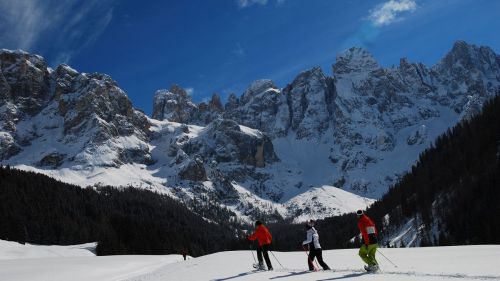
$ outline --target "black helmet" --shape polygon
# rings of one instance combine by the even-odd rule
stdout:
[[[262,225],[262,222],[259,220],[258,219],[255,223],[256,226]]]
[[[363,210],[357,210],[356,214],[358,215],[356,216],[360,216],[364,214]]]

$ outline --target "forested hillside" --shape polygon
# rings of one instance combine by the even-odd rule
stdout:
[[[413,221],[415,225],[417,242],[414,246],[441,245],[500,244],[500,99],[500,95],[484,104],[483,111],[469,120],[461,122],[438,138],[432,146],[421,154],[418,161],[407,174],[378,201],[367,210],[367,214],[375,220],[384,243],[388,244],[408,222]],[[316,225],[321,238],[321,244],[325,249],[354,247],[356,243],[351,243],[351,239],[358,234],[356,217],[353,213],[317,221]],[[278,224],[270,228],[275,230],[276,244],[280,249],[295,250],[300,248],[300,241],[305,238],[304,225]],[[407,246],[402,243],[395,246]]]
[[[380,200],[367,211],[377,220],[378,224],[387,230],[393,229],[413,218],[417,218],[424,228],[418,234],[423,245],[500,244],[500,99],[500,95],[485,104],[482,112],[471,119],[460,123],[438,138],[433,146],[422,153],[417,164],[412,167],[411,171]],[[390,219],[387,226],[386,219]]]
[[[0,166],[0,239],[41,244],[57,244],[64,245],[98,241],[97,253],[101,255],[116,254],[156,254],[179,253],[185,251],[191,255],[200,255],[228,249],[238,248],[238,242],[234,228],[224,222],[231,216],[227,210],[205,205],[204,212],[217,220],[217,224],[206,220],[187,209],[181,202],[153,192],[129,188],[116,189],[111,187],[89,188],[84,189],[63,183],[43,175],[18,170]],[[201,205],[192,208],[203,211]]]

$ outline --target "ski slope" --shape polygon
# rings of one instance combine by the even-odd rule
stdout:
[[[54,257],[45,250],[50,249],[57,251],[59,246],[41,246],[36,258],[24,258],[23,247],[19,246],[17,257],[12,252],[12,248],[7,247],[3,241],[0,245],[0,280],[19,281],[23,280],[38,281],[88,280],[99,281],[109,280],[118,281],[160,281],[173,280],[177,281],[200,280],[214,281],[237,280],[279,280],[288,281],[298,280],[309,281],[346,280],[396,281],[419,280],[425,281],[444,280],[500,280],[500,245],[385,249],[382,253],[399,266],[396,268],[380,255],[378,255],[381,271],[374,274],[365,273],[362,269],[362,264],[355,249],[324,251],[324,260],[334,270],[330,271],[307,272],[306,257],[303,252],[273,252],[283,267],[271,256],[275,271],[255,272],[252,267],[253,259],[249,251],[222,252],[183,261],[180,255],[158,256],[113,256],[101,257],[80,255],[78,248],[73,248],[75,256],[71,257],[71,250],[65,251],[65,257]],[[29,250],[32,254],[36,251],[31,244]],[[43,253],[48,254],[43,258]]]

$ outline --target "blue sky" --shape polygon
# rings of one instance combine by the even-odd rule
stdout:
[[[329,75],[337,54],[352,46],[361,46],[370,51],[383,67],[398,64],[401,57],[431,65],[435,64],[452,46],[455,40],[465,40],[470,43],[489,46],[500,54],[500,1],[494,0],[253,0],[171,0],[164,1],[105,0],[0,0],[0,48],[21,49],[44,56],[52,67],[64,62],[81,72],[101,72],[111,75],[126,92],[136,107],[149,114],[152,109],[152,98],[157,89],[168,88],[175,83],[187,88],[196,102],[204,100],[216,92],[225,97],[233,91],[239,96],[252,81],[263,78],[273,79],[279,87],[284,87],[301,71],[319,65]]]

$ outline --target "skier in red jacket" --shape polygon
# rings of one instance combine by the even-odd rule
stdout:
[[[364,266],[365,270],[370,271],[377,271],[379,267],[378,268],[378,263],[375,257],[376,252],[378,245],[378,239],[377,241],[378,232],[373,221],[361,210],[357,210],[358,222],[358,227],[360,231],[362,236],[363,244],[360,249],[359,254],[362,259],[367,265]]]
[[[247,236],[247,240],[251,241],[258,240],[259,247],[257,249],[257,255],[259,263],[258,268],[264,271],[263,256],[266,262],[268,270],[273,270],[271,262],[269,258],[268,251],[270,245],[272,241],[272,236],[266,227],[262,223],[261,221],[257,220],[255,223],[256,228],[255,232],[251,235]]]

